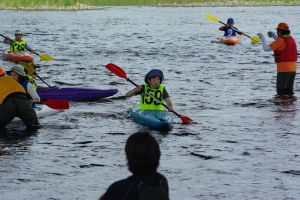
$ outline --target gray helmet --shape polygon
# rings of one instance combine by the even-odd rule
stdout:
[[[16,30],[15,33],[15,35],[20,35],[18,34],[22,35],[22,34],[21,30]]]

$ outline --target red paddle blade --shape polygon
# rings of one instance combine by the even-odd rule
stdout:
[[[60,110],[64,110],[69,109],[69,105],[68,101],[64,100],[47,100],[41,103],[45,105],[46,105],[51,108],[54,109]]]
[[[183,124],[197,124],[197,122],[193,121],[193,120],[186,116],[179,116],[181,119]]]
[[[116,65],[112,63],[110,63],[105,66],[105,67],[113,73],[118,76],[127,80],[128,79],[126,73],[123,69]]]

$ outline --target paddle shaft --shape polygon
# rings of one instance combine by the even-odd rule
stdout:
[[[53,87],[51,86],[46,82],[45,82],[43,78],[41,78],[38,74],[37,76],[38,78],[45,83],[48,87]]]
[[[163,103],[158,99],[152,95],[150,94],[146,91],[144,92],[156,101],[161,104],[166,108],[169,109],[167,105]],[[126,80],[128,81],[137,87],[139,86],[128,78]],[[172,112],[179,117],[182,116],[180,115],[176,112],[172,110],[171,112]]]

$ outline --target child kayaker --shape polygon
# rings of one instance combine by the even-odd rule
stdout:
[[[36,65],[32,62],[30,63],[33,68],[34,68],[34,72],[32,72],[24,68],[25,75],[27,76],[30,83],[32,83],[32,86],[33,84],[35,90],[44,88],[43,86],[37,85],[37,82],[36,84],[35,80],[38,75],[37,71],[35,70],[41,66]]]
[[[22,32],[20,30],[16,30],[15,33],[15,39],[12,39],[12,40],[8,37],[6,37],[3,41],[3,43],[11,45],[10,46],[10,51],[25,51],[25,49],[26,49],[31,52],[34,52],[34,50],[28,45],[26,40],[22,39]]]
[[[153,96],[163,103],[166,102],[169,111],[173,111],[173,107],[172,102],[167,91],[165,87],[161,84],[164,78],[162,70],[154,69],[149,72],[146,75],[144,80],[145,84],[141,85],[137,85],[139,86],[134,89],[129,91],[125,94],[126,97],[130,97],[136,95],[140,95],[140,110],[164,110],[164,106],[160,103],[155,100],[150,96],[151,95]],[[148,94],[147,93],[151,94],[149,95]]]
[[[238,29],[232,25],[234,25],[234,20],[233,18],[229,18],[227,21],[227,24],[223,26],[222,25],[219,29],[220,31],[224,31],[224,33],[225,31],[224,36],[236,36],[236,33],[240,34],[238,35],[242,35],[245,33],[241,31],[238,31]]]

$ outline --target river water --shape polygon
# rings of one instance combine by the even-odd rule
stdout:
[[[292,35],[300,46],[300,35],[299,6],[284,7],[205,7],[183,8],[129,7],[106,7],[102,10],[86,11],[0,11],[2,34],[13,37],[15,29],[22,29],[24,37],[37,53],[46,53],[54,57],[55,61],[41,62],[36,55],[35,62],[42,65],[38,73],[48,84],[59,86],[83,86],[104,89],[116,88],[120,91],[112,97],[91,102],[70,102],[70,109],[41,119],[42,128],[34,132],[27,132],[22,123],[10,124],[0,137],[0,200],[31,199],[97,199],[115,181],[130,175],[127,169],[124,148],[125,142],[129,135],[140,130],[149,130],[159,141],[162,153],[159,171],[168,178],[170,190],[170,198],[174,200],[189,199],[300,199],[300,160],[299,155],[300,139],[299,108],[300,82],[297,75],[295,82],[295,99],[275,99],[276,69],[271,52],[264,52],[260,43],[251,45],[251,40],[245,36],[241,36],[241,44],[229,47],[218,42],[223,33],[217,29],[222,25],[211,21],[204,16],[207,12],[225,23],[228,17],[235,18],[235,26],[248,35],[253,36],[262,31],[269,43],[273,40],[266,36],[268,30],[275,30],[279,22],[284,21],[289,24]],[[108,71],[104,66],[111,62],[120,66],[131,80],[139,84],[143,83],[144,76],[151,68],[160,68],[166,77],[164,83],[172,99],[175,111],[192,119],[199,124],[182,125],[180,119],[174,115],[175,124],[173,129],[168,132],[155,131],[137,124],[129,116],[129,110],[139,97],[123,98],[126,92],[134,88],[132,84]],[[7,70],[11,67],[11,63],[2,59],[0,63]],[[2,44],[3,49],[8,47]]]

